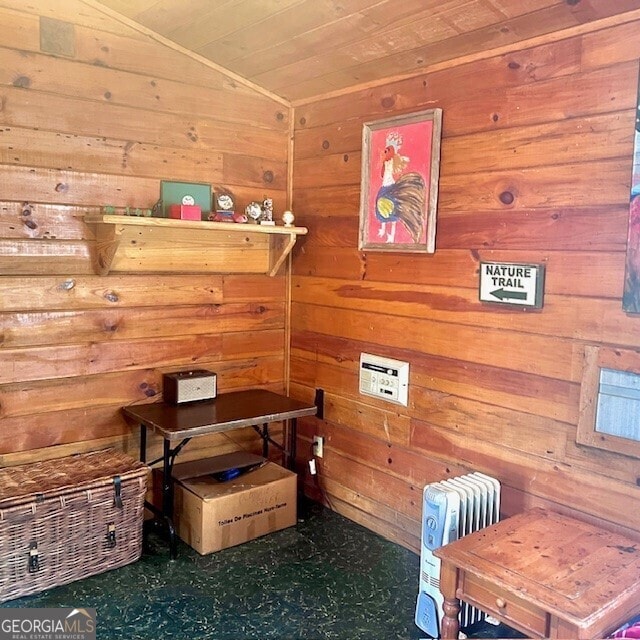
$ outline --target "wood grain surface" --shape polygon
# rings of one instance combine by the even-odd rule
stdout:
[[[83,220],[86,214],[100,214],[103,206],[149,208],[160,198],[160,180],[208,183],[232,191],[239,211],[250,201],[272,196],[277,212],[287,205],[289,108],[203,64],[78,1],[49,0],[33,4],[1,0],[0,5],[0,140],[0,352],[3,364],[0,379],[0,464],[8,465],[114,446],[136,453],[137,432],[124,422],[119,409],[126,404],[157,401],[162,395],[162,372],[203,367],[217,372],[220,391],[260,387],[282,392],[285,387],[286,270],[276,277],[228,274],[229,268],[210,274],[117,274],[99,278],[91,266],[96,230]],[[187,459],[243,448],[260,451],[260,444],[252,430],[199,440],[184,451]],[[55,57],[40,50],[40,17],[72,23],[75,54]],[[150,458],[161,449],[160,441],[150,440]],[[203,246],[202,260],[212,249]]]
[[[325,420],[305,419],[301,431],[305,439],[319,433],[326,438],[317,478],[306,477],[307,490],[346,515],[413,549],[419,549],[421,491],[425,483],[477,470],[496,476],[503,485],[503,516],[540,505],[577,516],[640,539],[636,505],[640,504],[638,459],[578,445],[576,438],[585,349],[589,344],[637,349],[639,319],[621,312],[638,65],[638,47],[627,44],[629,34],[640,27],[636,21],[449,68],[345,94],[333,94],[295,107],[294,204],[310,234],[295,249],[292,297],[292,389],[311,398],[316,388],[325,389]],[[357,252],[362,127],[365,122],[422,109],[427,106],[443,108],[443,137],[435,255],[427,256]],[[480,261],[539,263],[546,266],[544,307],[538,310],[481,303],[477,294]],[[405,408],[358,394],[358,365],[361,351],[410,362],[409,406]]]

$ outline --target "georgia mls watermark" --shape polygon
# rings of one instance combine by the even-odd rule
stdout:
[[[0,608],[0,640],[96,640],[96,609],[72,608]]]

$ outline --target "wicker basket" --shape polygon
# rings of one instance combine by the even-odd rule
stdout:
[[[107,450],[25,465],[0,469],[0,602],[34,593],[131,563],[140,557],[142,549],[142,527],[148,467],[115,450]]]

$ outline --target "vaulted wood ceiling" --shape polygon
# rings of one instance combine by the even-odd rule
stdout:
[[[293,102],[350,87],[415,72],[445,61],[489,51],[565,29],[579,29],[582,24],[623,14],[640,9],[640,0],[101,0],[102,4],[168,39]]]

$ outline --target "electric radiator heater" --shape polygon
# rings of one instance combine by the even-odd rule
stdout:
[[[433,550],[479,529],[495,523],[499,520],[500,501],[500,484],[498,480],[484,474],[477,472],[426,485],[423,492],[423,504],[419,591],[416,608],[415,624],[433,638],[438,638],[440,625],[443,613],[443,598],[439,590],[440,560],[434,556]],[[465,627],[484,618],[486,614],[463,602],[460,613],[460,626]]]

